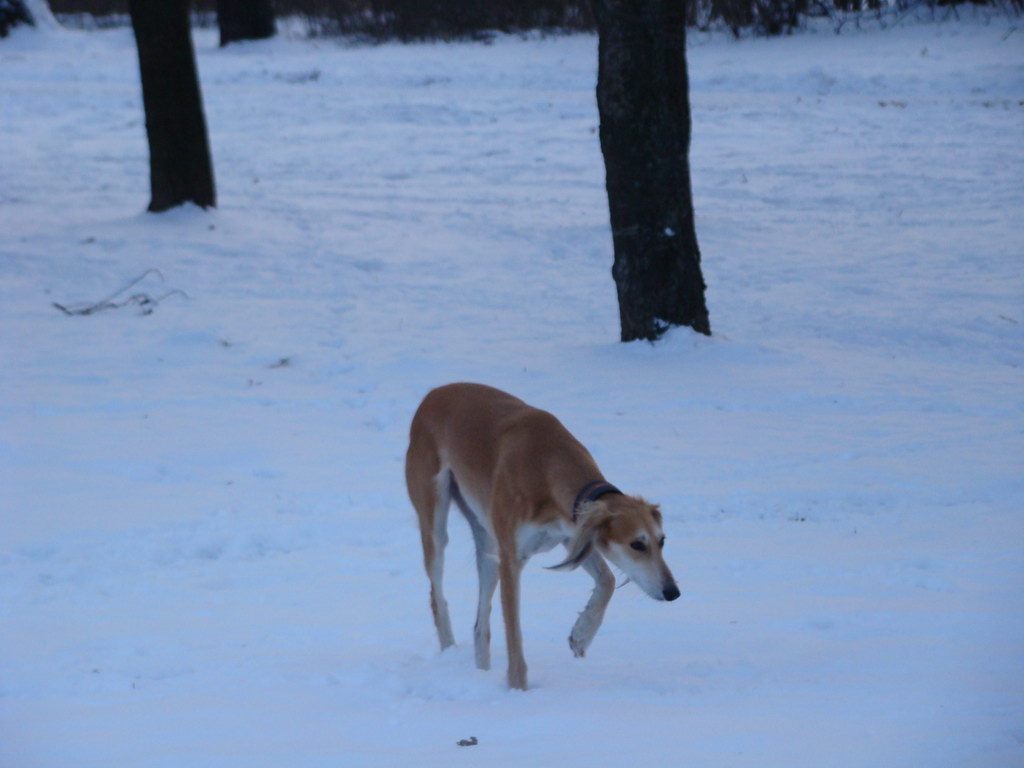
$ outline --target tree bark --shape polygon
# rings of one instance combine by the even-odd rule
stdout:
[[[218,0],[216,4],[220,31],[220,43],[222,47],[236,41],[262,39],[272,37],[275,33],[275,21],[271,0]]]
[[[618,291],[622,342],[638,339],[656,340],[672,325],[688,326],[706,335],[711,333],[695,228],[688,155],[691,131],[685,49],[685,3],[680,0],[593,0],[599,31],[599,64],[597,94],[600,119],[600,140],[606,168],[606,181],[615,254],[613,272]]]
[[[9,34],[9,30],[13,27],[19,24],[34,25],[34,21],[23,0],[0,0],[0,37],[5,37]]]
[[[130,0],[129,7],[138,48],[147,134],[150,149],[151,211],[161,211],[191,201],[204,208],[216,205],[213,173],[191,35],[188,0]]]

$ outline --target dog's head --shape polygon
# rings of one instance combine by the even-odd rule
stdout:
[[[577,513],[577,529],[568,546],[568,556],[554,569],[572,569],[580,565],[595,549],[615,565],[651,597],[658,600],[676,600],[680,593],[672,574],[664,561],[662,552],[665,542],[662,524],[662,516],[658,507],[638,497],[617,494],[604,496],[600,499],[582,504]]]

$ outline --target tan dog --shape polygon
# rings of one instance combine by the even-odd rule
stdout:
[[[441,589],[449,504],[453,499],[469,523],[475,540],[480,590],[474,635],[476,663],[480,669],[490,669],[490,608],[499,576],[508,650],[508,685],[525,690],[527,678],[519,617],[519,587],[521,570],[530,556],[565,543],[569,554],[555,569],[584,568],[595,580],[594,592],[570,633],[569,644],[576,657],[582,657],[596,634],[616,584],[605,557],[656,600],[674,600],[681,594],[662,556],[662,518],[658,508],[637,497],[624,495],[605,481],[592,456],[553,415],[492,387],[460,382],[435,389],[426,396],[413,418],[406,462],[406,484],[419,519],[426,568],[431,584],[431,606],[442,650],[454,644],[448,608]]]

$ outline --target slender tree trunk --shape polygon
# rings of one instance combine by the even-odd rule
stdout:
[[[34,21],[23,0],[0,0],[0,37],[6,37],[9,33],[9,29],[19,24],[34,25]]]
[[[161,211],[191,201],[204,208],[216,205],[213,172],[191,36],[188,0],[130,0],[129,7],[138,48],[147,134],[150,149],[151,211]]]
[[[606,181],[615,254],[613,274],[618,290],[622,341],[658,339],[671,325],[681,325],[711,335],[695,228],[689,167],[690,119],[685,48],[685,3],[681,0],[593,0],[599,31],[599,67],[597,93],[600,118],[600,140],[606,168]]]
[[[271,0],[217,0],[216,4],[220,31],[220,43],[222,47],[236,41],[262,39],[272,37],[275,33],[275,21]]]

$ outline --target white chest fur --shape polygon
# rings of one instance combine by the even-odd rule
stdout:
[[[546,525],[538,525],[527,523],[520,526],[517,532],[517,552],[519,560],[524,562],[536,553],[549,551],[558,545],[569,541],[571,531],[560,521]]]

